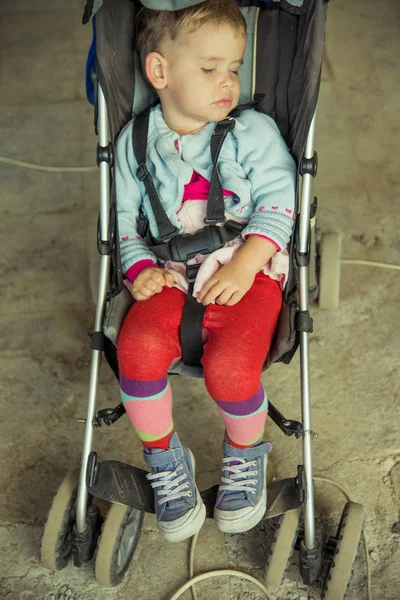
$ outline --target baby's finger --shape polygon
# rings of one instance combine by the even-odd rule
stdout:
[[[217,284],[218,281],[213,277],[212,277],[205,283],[200,291],[197,296],[197,300],[201,303],[209,291],[213,286]]]
[[[229,301],[233,295],[234,292],[230,289],[225,289],[216,299],[216,304],[221,305],[227,305]]]
[[[242,292],[238,291],[236,291],[226,303],[225,305],[228,306],[233,306],[237,304],[242,299],[244,295]]]
[[[165,271],[164,274],[165,282],[167,286],[171,288],[173,285],[175,281],[174,275],[171,273],[167,271]]]
[[[149,290],[152,294],[154,293],[158,293],[162,291],[163,287],[164,280],[162,280],[162,283],[158,283],[151,279],[148,279],[143,285],[142,287],[147,290]],[[144,292],[141,289],[142,293]]]
[[[202,304],[206,306],[211,303],[224,291],[224,287],[221,283],[217,283],[210,289],[204,297],[202,301]]]
[[[148,288],[143,284],[142,285],[138,285],[133,287],[133,292],[137,293],[146,298],[149,298],[156,292]]]
[[[151,281],[158,285],[163,286],[165,282],[164,275],[163,271],[160,269],[156,269],[158,270],[151,271],[150,275],[147,281]]]
[[[132,290],[132,295],[136,301],[143,301],[148,299],[152,296],[146,296],[137,290]]]

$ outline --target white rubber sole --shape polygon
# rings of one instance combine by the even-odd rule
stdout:
[[[167,541],[172,542],[178,542],[193,536],[201,529],[206,517],[206,509],[196,485],[196,506],[181,517],[175,521],[167,522],[162,521],[157,523],[158,526]],[[195,476],[195,460],[192,452],[188,449],[192,465],[193,473]]]
[[[259,501],[254,507],[250,507],[247,509],[241,509],[234,511],[224,511],[214,507],[214,518],[220,531],[231,534],[246,532],[257,525],[261,520],[266,512],[267,496],[267,487],[266,484]],[[265,460],[264,481],[266,481],[267,460]]]

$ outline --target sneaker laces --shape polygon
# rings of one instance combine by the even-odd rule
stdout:
[[[250,478],[258,475],[258,470],[247,470],[251,467],[256,467],[257,465],[256,460],[246,461],[245,459],[237,457],[228,457],[222,459],[223,465],[223,472],[227,472],[231,474],[227,476],[222,475],[221,480],[220,491],[236,492],[238,491],[255,493],[255,487],[257,484],[257,478]]]
[[[189,482],[185,480],[187,477],[186,473],[178,474],[179,471],[185,468],[181,463],[173,471],[169,470],[145,475],[151,484],[151,487],[156,490],[158,497],[159,495],[158,504],[160,505],[170,501],[193,496],[192,491],[188,490],[190,486]]]

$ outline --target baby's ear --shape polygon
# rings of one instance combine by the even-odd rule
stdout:
[[[160,53],[156,52],[152,52],[147,55],[145,62],[145,73],[147,78],[153,87],[158,90],[165,88],[167,84],[166,79],[166,62],[164,58]]]

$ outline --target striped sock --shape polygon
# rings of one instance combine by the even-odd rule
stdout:
[[[225,438],[228,443],[232,446],[236,448],[243,449],[248,448],[254,446],[260,442],[262,437],[262,431],[258,439],[254,442],[250,444],[239,444],[233,441],[229,436],[226,430],[225,432]]]
[[[224,421],[226,429],[226,438],[229,444],[235,447],[244,448],[252,446],[259,442],[262,436],[267,415],[268,409],[268,400],[262,385],[259,389],[251,398],[241,401],[227,402],[216,400],[218,409]]]
[[[167,376],[157,380],[145,382],[127,378],[120,374],[121,398],[127,413],[141,441],[146,448],[157,448],[168,449],[169,445],[169,440],[174,430],[172,415],[172,391],[169,384]]]

